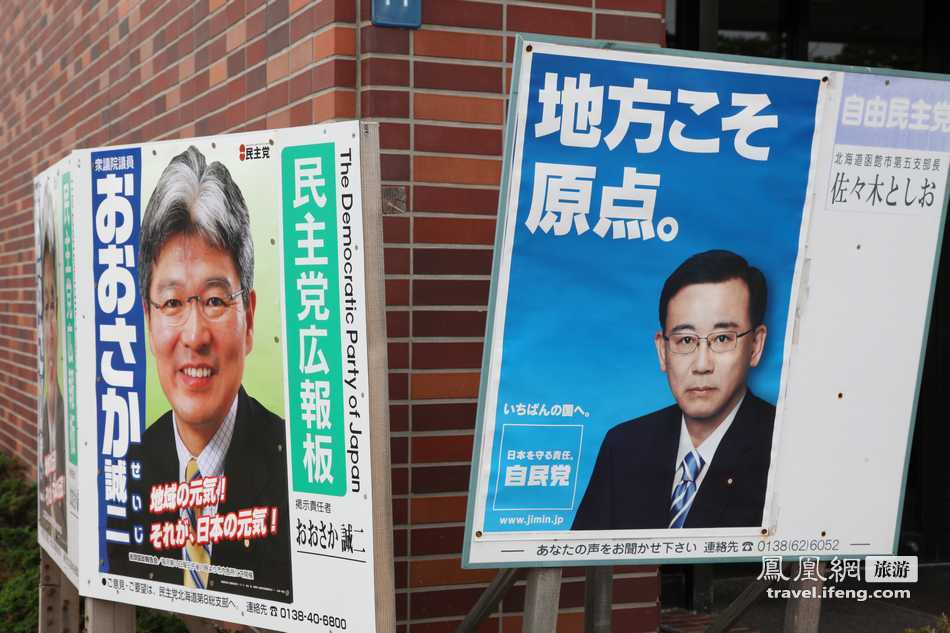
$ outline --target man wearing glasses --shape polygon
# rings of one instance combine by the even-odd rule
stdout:
[[[150,426],[129,460],[141,462],[141,479],[130,479],[130,490],[143,500],[142,516],[130,516],[131,524],[144,524],[144,540],[137,553],[168,559],[160,565],[146,565],[137,560],[116,560],[116,572],[127,566],[132,575],[192,587],[291,602],[291,585],[288,498],[284,421],[248,394],[241,385],[247,355],[252,351],[256,297],[253,287],[254,254],[248,211],[243,196],[226,167],[219,162],[209,164],[194,146],[172,159],[160,178],[143,215],[139,255],[139,275],[151,349],[162,388],[172,408]],[[183,547],[156,548],[152,537],[155,524],[178,523],[192,534],[201,532],[200,522],[265,507],[267,533],[249,538],[222,538],[203,544],[190,538]],[[155,506],[158,487],[224,476],[224,497],[214,504],[182,508]]]
[[[747,374],[762,358],[767,332],[764,322],[768,286],[761,271],[733,252],[716,250],[695,254],[680,265],[666,281],[660,295],[659,320],[662,329],[654,338],[660,369],[665,372],[676,404],[612,428],[603,441],[591,479],[574,521],[573,530],[744,527],[761,526],[769,466],[775,407],[753,395],[746,385]]]

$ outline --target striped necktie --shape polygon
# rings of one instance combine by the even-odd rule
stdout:
[[[198,564],[210,564],[210,556],[209,545],[201,545],[189,539],[186,543],[184,550],[184,559]],[[184,568],[183,573],[183,584],[187,587],[203,589],[207,587],[208,572]],[[186,465],[185,474],[186,480],[189,482],[196,478],[200,478],[201,474],[196,459],[192,457]],[[190,507],[186,511],[191,526],[192,536],[195,536],[197,525],[196,510],[200,511],[200,508]]]
[[[669,528],[681,528],[685,522],[697,489],[696,482],[705,463],[697,451],[691,450],[684,458],[682,464],[682,476],[680,482],[673,491],[671,508],[670,512],[671,518]]]

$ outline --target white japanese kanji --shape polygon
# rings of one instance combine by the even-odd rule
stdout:
[[[842,110],[842,115],[841,124],[847,126],[861,126],[863,120],[865,99],[857,94],[848,96],[844,100]]]
[[[601,137],[599,126],[602,120],[603,98],[603,86],[590,86],[590,74],[582,73],[577,77],[563,77],[563,90],[558,90],[557,83],[558,77],[556,73],[545,73],[545,85],[539,92],[539,101],[542,105],[541,121],[535,124],[535,137],[541,137],[559,131],[561,146],[592,148],[597,146]],[[557,109],[557,105],[561,106],[559,115]]]
[[[318,381],[304,380],[301,384],[300,398],[301,404],[301,417],[309,429],[315,426],[318,430],[330,428],[330,383],[326,381]]]
[[[930,129],[930,124],[931,112],[933,108],[929,103],[919,98],[911,104],[910,123],[907,129],[916,130],[921,130],[925,131]]]
[[[295,223],[295,231],[305,233],[305,236],[297,240],[297,247],[306,251],[306,256],[295,256],[295,265],[313,265],[324,266],[328,264],[328,257],[316,255],[317,251],[324,247],[324,239],[315,237],[316,232],[325,230],[325,223],[316,221],[314,217],[309,212],[304,215],[304,222]]]
[[[307,433],[303,445],[304,449],[303,464],[307,471],[308,483],[333,483],[332,466],[332,452],[329,447],[332,441],[329,436],[321,435],[312,435]]]
[[[298,321],[304,320],[312,313],[317,320],[324,321],[330,316],[325,304],[325,293],[328,283],[323,273],[310,270],[302,272],[296,282],[301,308],[297,315]]]
[[[756,580],[790,580],[785,575],[782,568],[782,556],[764,556],[762,559],[762,570]]]
[[[314,476],[317,464],[316,445],[312,438],[311,434],[307,432],[303,445],[304,452],[302,461],[305,469],[306,469],[309,483],[314,483]]]
[[[529,486],[547,486],[549,477],[549,466],[545,464],[536,464],[530,466],[527,484]]]
[[[506,467],[505,474],[505,480],[504,485],[507,487],[522,487],[526,485],[527,475],[527,468],[522,465],[510,465]]]
[[[751,135],[760,130],[778,127],[778,116],[758,114],[772,103],[767,94],[732,93],[731,105],[744,107],[741,111],[731,116],[722,118],[721,127],[722,131],[736,130],[734,145],[738,154],[746,159],[764,161],[768,159],[770,148],[750,145],[748,141]]]
[[[890,98],[886,128],[891,128],[895,127],[901,129],[907,128],[910,103],[909,99],[901,97]]]
[[[660,184],[660,174],[637,173],[636,168],[628,167],[624,169],[622,186],[618,187],[603,186],[600,216],[593,232],[602,238],[612,226],[612,239],[652,239],[655,235],[653,223],[653,215],[657,190]],[[628,203],[637,203],[635,206]]]
[[[105,499],[108,502],[113,502],[124,504],[127,502],[127,474],[126,463],[124,459],[114,460],[108,459],[104,459],[104,477]]]
[[[799,557],[799,570],[793,580],[811,580],[813,581],[826,580],[826,577],[822,575],[820,567],[820,561],[818,557],[809,557]]]
[[[596,175],[596,166],[566,165],[539,162],[535,164],[534,185],[530,209],[526,222],[529,231],[533,233],[540,227],[544,233],[548,233],[553,226],[555,235],[560,236],[568,234],[573,226],[579,236],[589,229],[587,218],[590,208],[593,181]]]
[[[603,138],[610,151],[615,149],[626,136],[630,123],[640,123],[649,125],[649,134],[644,138],[637,138],[635,142],[638,153],[648,153],[656,151],[660,146],[663,134],[665,111],[639,108],[634,105],[640,103],[667,105],[671,104],[671,92],[667,90],[653,89],[648,88],[648,81],[643,78],[634,78],[633,87],[619,86],[609,86],[608,98],[619,102],[618,114],[613,130]]]
[[[865,109],[863,121],[865,126],[873,128],[883,128],[886,122],[887,102],[878,96],[867,101]]]
[[[311,199],[318,207],[323,208],[326,204],[326,195],[318,189],[326,186],[326,181],[322,173],[322,158],[318,157],[300,158],[294,160],[294,189],[295,195],[293,203],[293,208],[298,208]]]
[[[326,374],[330,371],[323,352],[319,348],[319,338],[327,336],[327,330],[313,326],[299,330],[299,367],[300,371],[306,374],[322,373]]]
[[[674,120],[670,127],[669,138],[672,146],[681,151],[695,153],[719,153],[719,137],[699,139],[685,137],[683,133],[686,124],[678,120]],[[718,94],[711,92],[703,92],[678,89],[677,94],[677,103],[690,104],[693,114],[700,115],[719,104]]]
[[[936,103],[933,110],[932,122],[930,130],[935,131],[939,130],[943,132],[950,132],[950,103],[941,101]]]
[[[550,486],[568,486],[572,467],[570,464],[555,464],[551,466],[550,473]]]
[[[331,440],[330,436],[320,435],[315,436],[316,448],[316,453],[318,461],[318,470],[316,480],[320,483],[328,482],[333,484],[332,465],[332,452],[329,447]]]

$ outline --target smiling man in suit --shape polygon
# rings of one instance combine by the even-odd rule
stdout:
[[[129,483],[130,492],[144,500],[141,509],[130,517],[131,522],[144,528],[144,537],[128,552],[120,549],[110,558],[113,571],[198,589],[207,589],[286,602],[292,600],[285,422],[250,395],[242,385],[247,359],[253,348],[256,296],[253,284],[254,254],[249,214],[243,195],[223,163],[208,163],[202,153],[193,146],[173,158],[160,177],[143,215],[139,256],[140,282],[150,344],[159,381],[172,409],[147,428],[140,444],[130,451],[130,463],[139,465]],[[199,486],[212,477],[225,479],[225,494],[217,501],[179,508],[161,503],[163,487]],[[249,537],[220,537],[213,526],[266,510],[267,534],[257,531]],[[166,546],[160,537],[167,524],[185,526],[189,537],[184,546]],[[204,530],[211,538],[198,539]],[[161,558],[160,565],[147,563]]]
[[[763,273],[734,252],[716,250],[695,254],[680,265],[665,282],[660,298],[659,317],[661,329],[654,338],[660,369],[665,373],[676,404],[611,428],[602,443],[590,482],[573,523],[573,530],[749,527],[762,525],[765,496],[770,460],[775,407],[752,394],[746,385],[748,372],[761,361],[767,333],[764,318],[768,290]]]

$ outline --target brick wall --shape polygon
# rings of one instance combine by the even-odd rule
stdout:
[[[664,43],[663,0],[423,0],[423,25],[419,31],[371,27],[370,0],[232,0],[103,0],[82,2],[5,0],[0,23],[0,146],[6,150],[0,154],[0,448],[34,464],[36,380],[31,178],[73,148],[289,126],[357,116],[381,122],[382,172],[387,194],[407,198],[407,209],[388,207],[384,223],[389,344],[397,606],[400,633],[452,632],[494,574],[491,570],[465,571],[459,565],[500,176],[503,126],[515,31]],[[636,632],[658,628],[656,567],[617,569],[614,593],[617,630]],[[582,630],[583,574],[568,569],[562,588],[560,631]],[[524,588],[520,583],[484,627],[485,631],[519,631]]]

